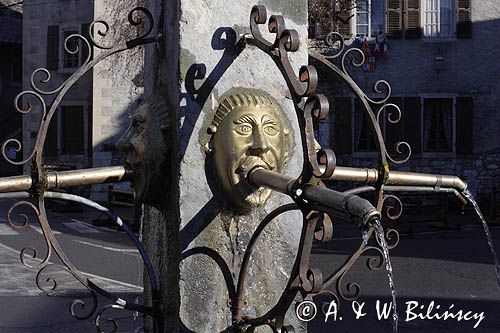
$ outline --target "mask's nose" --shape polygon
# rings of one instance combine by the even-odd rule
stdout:
[[[261,156],[269,150],[269,146],[267,141],[265,137],[261,131],[262,129],[259,128],[252,133],[253,137],[252,144],[250,150],[251,155],[257,156]]]
[[[130,126],[125,132],[119,139],[115,144],[116,147],[118,151],[126,153],[127,152],[131,149],[131,145],[130,140],[132,136],[133,132],[133,130]]]

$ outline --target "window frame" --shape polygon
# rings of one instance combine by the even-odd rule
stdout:
[[[59,48],[59,61],[58,72],[63,73],[72,73],[76,71],[82,63],[82,47],[80,39],[76,37],[76,42],[78,46],[78,51],[76,55],[77,57],[77,62],[76,66],[72,67],[65,67],[66,56],[69,55],[65,50],[64,44],[65,38],[65,33],[70,32],[70,31],[74,33],[81,34],[81,29],[79,26],[71,25],[66,26],[60,25],[59,28],[60,47]]]
[[[372,132],[367,128],[366,129],[372,137],[374,141],[375,146],[375,150],[359,150],[357,146],[357,140],[356,133],[357,135],[356,116],[356,112],[362,112],[364,117],[366,117],[366,112],[361,103],[360,107],[364,109],[356,110],[357,102],[358,98],[350,96],[351,101],[350,105],[351,111],[350,115],[351,117],[351,124],[352,124],[350,133],[351,135],[351,154],[353,158],[374,158],[378,156],[378,151],[376,147],[376,140],[373,136]],[[385,136],[385,121],[383,121],[383,125],[381,127],[382,135]],[[380,98],[380,96],[370,94],[368,97],[376,99],[377,97]],[[370,120],[366,118],[366,123],[370,126]],[[385,110],[381,116],[381,117],[385,115]]]
[[[459,95],[455,93],[424,93],[416,95],[420,100],[420,110],[419,114],[420,118],[420,138],[419,138],[422,151],[419,153],[412,152],[412,156],[420,156],[420,158],[439,157],[455,157],[457,153],[456,149],[457,139],[457,99]],[[425,144],[425,128],[424,124],[425,112],[425,99],[451,99],[452,111],[452,128],[451,151],[426,151]],[[351,152],[353,158],[370,158],[378,156],[378,151],[370,151],[358,150],[356,143],[357,140],[356,135],[357,128],[356,127],[356,97],[351,97],[351,122],[352,126],[351,133]],[[385,108],[379,117],[381,117],[380,126],[381,133],[385,140],[386,136],[387,124],[387,111]],[[402,122],[406,112],[402,108]],[[404,99],[409,96],[392,96]],[[376,96],[367,96],[371,98]]]
[[[421,119],[420,138],[420,142],[422,149],[422,157],[427,157],[440,156],[438,157],[448,156],[452,157],[456,155],[457,131],[457,117],[456,113],[457,105],[457,100],[458,94],[434,93],[426,93],[417,95],[420,99],[421,108],[420,115]],[[451,151],[430,151],[426,150],[425,141],[425,127],[424,123],[425,115],[425,99],[452,99],[452,128]]]
[[[368,35],[363,37],[369,40],[374,40],[377,36],[372,36],[373,32],[372,26],[373,22],[372,17],[372,7],[373,9],[372,2],[375,1],[382,1],[383,10],[382,11],[383,15],[381,16],[383,20],[382,25],[382,32],[386,35],[386,14],[387,8],[386,1],[382,0],[366,0],[368,5],[368,9],[366,10],[368,19],[367,28],[368,26]],[[357,22],[358,8],[356,7],[352,9],[354,15],[350,21],[351,28],[352,34],[352,39],[360,36],[358,32],[358,24]]]
[[[54,118],[52,121],[56,122],[57,126],[56,133],[56,154],[50,157],[62,158],[63,160],[70,159],[76,157],[88,156],[90,147],[89,144],[89,131],[91,130],[89,120],[88,118],[90,110],[89,111],[90,104],[86,101],[65,101],[67,102],[62,102],[58,108]],[[64,132],[63,125],[63,112],[65,112],[61,109],[65,107],[81,107],[83,112],[82,111],[83,121],[83,152],[78,154],[69,154],[64,152],[63,136]]]
[[[439,32],[441,29],[441,2],[444,0],[430,0],[433,1],[437,1],[438,5],[437,8],[437,21],[438,31],[437,36],[431,36],[426,34],[426,30],[427,22],[426,18],[427,10],[427,0],[420,0],[420,11],[422,34],[422,38],[425,40],[431,41],[456,40],[456,32],[457,16],[456,12],[457,0],[448,0],[452,2],[450,6],[451,12],[451,21],[449,22],[450,28],[450,34],[445,36],[440,36]]]
[[[371,1],[373,0],[365,0],[367,4],[367,8],[362,13],[367,15],[367,23],[363,23],[363,26],[367,26],[367,35],[363,37],[366,38],[370,38],[371,36]],[[354,9],[354,15],[352,19],[353,21],[352,27],[353,31],[353,36],[356,37],[361,36],[358,32],[358,25],[362,25],[358,23],[358,8],[357,6],[359,6],[356,2],[356,7]]]

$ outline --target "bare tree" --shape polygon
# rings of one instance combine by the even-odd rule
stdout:
[[[353,9],[357,8],[356,0],[314,0],[310,2],[309,15],[309,19],[310,25],[319,25],[321,30],[324,32],[332,32],[330,31],[340,32],[340,26],[343,24],[348,24],[350,20],[354,15]]]

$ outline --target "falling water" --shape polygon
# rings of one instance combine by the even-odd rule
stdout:
[[[497,280],[498,285],[500,289],[500,265],[498,257],[494,247],[490,231],[487,222],[482,214],[478,205],[471,193],[466,189],[462,193],[471,204],[473,205],[476,212],[482,223],[487,239],[494,261]]]
[[[398,315],[396,305],[396,293],[393,278],[393,273],[392,266],[389,255],[388,246],[384,234],[384,230],[379,220],[374,220],[373,225],[374,231],[375,229],[375,234],[383,250],[383,255],[385,260],[387,273],[388,273],[389,286],[390,286],[392,298],[393,318],[393,332],[398,332]]]
[[[144,206],[142,203],[140,206],[141,211],[140,220],[139,234],[138,237],[140,242],[142,243],[143,241],[144,213]],[[136,285],[140,286],[144,284],[143,277],[143,270],[139,268],[136,281]],[[142,258],[140,254],[137,254],[136,259],[137,263],[137,267],[141,268],[145,266],[144,265]],[[137,296],[134,300],[135,304],[142,304],[142,300],[141,296]],[[135,321],[140,318],[139,317],[139,313],[138,311],[134,311],[133,316],[133,320]]]

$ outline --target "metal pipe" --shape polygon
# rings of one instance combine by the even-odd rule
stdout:
[[[454,194],[457,198],[464,206],[467,205],[467,201],[460,192],[453,188],[440,188],[438,189],[434,187],[409,186],[385,186],[384,189],[389,192],[409,192],[432,193],[437,193],[435,192],[444,193],[450,193]]]
[[[376,188],[372,186],[361,186],[363,187],[354,188],[341,192],[347,195],[358,195],[362,193],[364,193],[371,192],[376,190]]]
[[[458,177],[454,176],[408,172],[396,171],[390,171],[384,185],[413,186],[429,186],[439,188],[452,188],[461,192],[467,188],[467,184]],[[332,176],[331,176],[323,180],[352,181],[370,183],[378,182],[379,174],[376,169],[364,168],[354,168],[337,166]]]
[[[55,172],[47,172],[47,188],[50,189],[75,186],[108,183],[112,183],[130,180],[131,173],[123,166],[116,166],[110,167],[85,169]]]
[[[393,171],[389,173],[389,177],[385,185],[426,186],[431,186],[437,188],[451,188],[462,192],[467,188],[467,184],[458,177],[454,176],[443,175],[425,174],[406,172]]]
[[[379,175],[377,169],[364,168],[360,168],[344,167],[336,166],[333,175],[324,180],[334,180],[356,182],[361,182],[369,184],[377,182]]]
[[[0,193],[17,192],[28,191],[32,185],[32,181],[31,176],[21,175],[23,176],[18,176],[4,177],[0,178]]]
[[[339,217],[346,218],[351,220],[359,225],[363,225],[375,218],[380,218],[380,214],[370,202],[357,196],[346,194],[326,188],[311,184],[306,184],[302,189],[302,193],[294,193],[293,185],[296,179],[259,167],[251,170],[247,177],[250,182],[256,186],[262,186],[292,196],[300,196],[306,201],[311,204],[317,204],[328,210],[328,212]]]
[[[65,171],[49,171],[46,175],[46,189],[55,189],[74,186],[121,182],[130,180],[132,176],[132,172],[123,166],[113,166],[109,167],[84,169]],[[0,193],[28,191],[32,188],[33,184],[32,176],[27,175],[7,177],[0,178]]]

